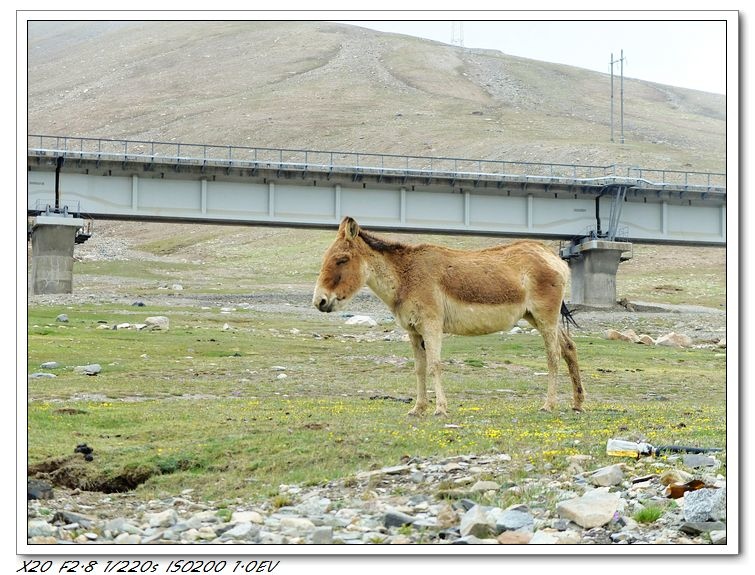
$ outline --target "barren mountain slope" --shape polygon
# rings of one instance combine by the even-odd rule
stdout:
[[[625,79],[625,145],[610,142],[610,76],[573,67],[513,57],[494,51],[472,50],[401,35],[376,32],[354,26],[321,22],[29,22],[28,133],[270,147],[299,148],[592,164],[627,164],[674,169],[725,171],[725,96]],[[618,98],[614,123],[618,142]]]

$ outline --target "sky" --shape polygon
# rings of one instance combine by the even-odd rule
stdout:
[[[611,54],[615,62],[614,71],[618,80],[621,65],[619,61],[622,49],[624,56],[624,78],[633,78],[680,87],[722,94],[726,92],[726,56],[727,22],[723,20],[691,21],[682,18],[721,17],[721,13],[704,14],[680,12],[677,21],[619,20],[569,21],[530,20],[526,21],[466,20],[365,21],[345,20],[341,22],[381,31],[405,34],[457,45],[461,36],[464,47],[494,49],[509,55],[569,65],[610,74]],[[610,13],[603,13],[601,18],[616,18]]]

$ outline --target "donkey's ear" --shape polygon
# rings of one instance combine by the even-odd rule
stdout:
[[[341,231],[346,239],[354,239],[358,236],[360,229],[358,224],[353,218],[349,217],[345,217],[340,224],[339,231]]]

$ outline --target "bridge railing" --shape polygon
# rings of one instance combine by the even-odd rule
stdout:
[[[29,153],[87,159],[152,162],[165,162],[177,164],[212,165],[239,167],[262,167],[371,175],[387,175],[485,179],[525,179],[548,182],[571,181],[595,182],[621,180],[637,187],[664,186],[676,189],[697,189],[725,193],[726,173],[650,169],[632,166],[613,165],[603,166],[579,164],[548,163],[385,154],[193,144],[148,141],[37,135],[28,135]]]

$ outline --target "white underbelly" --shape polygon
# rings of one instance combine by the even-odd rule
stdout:
[[[524,306],[520,304],[513,305],[477,304],[463,303],[450,300],[445,304],[444,332],[461,335],[482,335],[510,329],[517,321],[523,317],[525,310]]]

